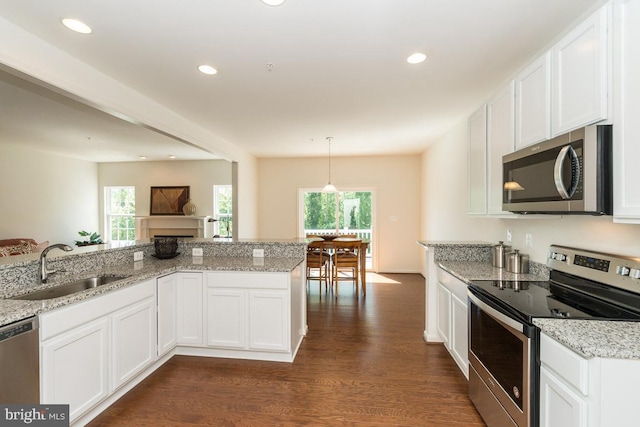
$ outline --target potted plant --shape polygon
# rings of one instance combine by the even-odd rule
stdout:
[[[78,246],[84,246],[102,244],[103,242],[100,235],[96,232],[79,231],[78,234],[84,239],[80,240],[76,240],[75,243]]]

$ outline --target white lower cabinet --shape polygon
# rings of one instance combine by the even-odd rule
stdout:
[[[438,282],[437,289],[437,330],[445,346],[449,349],[450,347],[451,312],[451,292],[445,286]]]
[[[637,385],[640,381],[640,359],[585,358],[544,333],[541,333],[540,348],[540,427],[592,427],[633,426],[638,425]],[[587,322],[586,329],[590,321],[574,320],[576,322]]]
[[[114,391],[126,383],[154,361],[156,357],[156,308],[155,298],[150,297],[125,309],[118,311],[111,316],[113,366],[112,373],[111,391]]]
[[[586,427],[594,424],[589,424],[588,409],[591,400],[589,382],[589,364],[588,360],[580,356],[545,334],[541,332],[540,345],[540,427]]]
[[[239,273],[211,272],[206,274],[207,288],[206,294],[207,314],[207,345],[212,347],[264,351],[291,352],[291,308],[290,273]]]
[[[468,378],[468,338],[467,293],[467,285],[457,278],[441,269],[438,269],[438,283],[437,326],[438,332],[452,357],[464,375]]]
[[[203,274],[200,272],[182,272],[176,274],[177,284],[177,342],[180,345],[197,346],[202,346],[204,342],[203,327]]]
[[[541,415],[540,424],[541,427],[587,427],[587,398],[573,390],[571,386],[567,384],[543,366],[540,368],[540,411]]]
[[[289,297],[288,292],[280,290],[253,290],[248,293],[249,313],[249,340],[248,345],[249,349],[262,350],[285,351],[289,350]]]
[[[177,286],[178,274],[171,274],[157,278],[157,321],[158,335],[157,352],[158,356],[164,355],[175,347],[177,343]]]
[[[70,404],[70,420],[72,421],[107,397],[109,393],[109,369],[110,363],[109,340],[109,319],[100,319],[73,329],[48,340],[41,345],[42,368],[41,377],[42,403],[51,404]]]
[[[41,402],[49,404],[70,404],[70,422],[83,415],[154,362],[156,354],[156,300],[154,279],[47,312],[40,316],[41,358]]]
[[[451,330],[451,341],[450,352],[465,375],[468,375],[468,329],[467,302],[466,298],[462,299],[457,295],[452,293],[451,310],[452,325]]]
[[[209,286],[206,293],[207,307],[207,345],[217,347],[243,349],[246,347],[246,334],[245,330],[246,306],[246,291],[242,289],[230,289],[213,287]]]

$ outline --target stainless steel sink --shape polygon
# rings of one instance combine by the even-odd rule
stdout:
[[[16,296],[10,299],[19,300],[41,300],[50,299],[73,294],[85,290],[98,287],[104,285],[120,280],[124,279],[129,276],[95,276],[65,284],[23,295]]]

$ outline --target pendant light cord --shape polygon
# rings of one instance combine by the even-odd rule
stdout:
[[[329,143],[329,163],[328,161],[329,168],[328,179],[329,177],[328,183],[331,184],[331,145],[332,137],[326,137]]]

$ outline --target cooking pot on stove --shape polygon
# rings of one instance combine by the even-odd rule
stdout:
[[[498,268],[504,268],[506,260],[506,256],[511,250],[511,246],[504,245],[503,241],[499,241],[497,245],[492,246],[492,263],[493,267]]]
[[[507,271],[513,273],[528,273],[529,269],[529,255],[520,253],[519,250],[515,250],[507,255]]]

